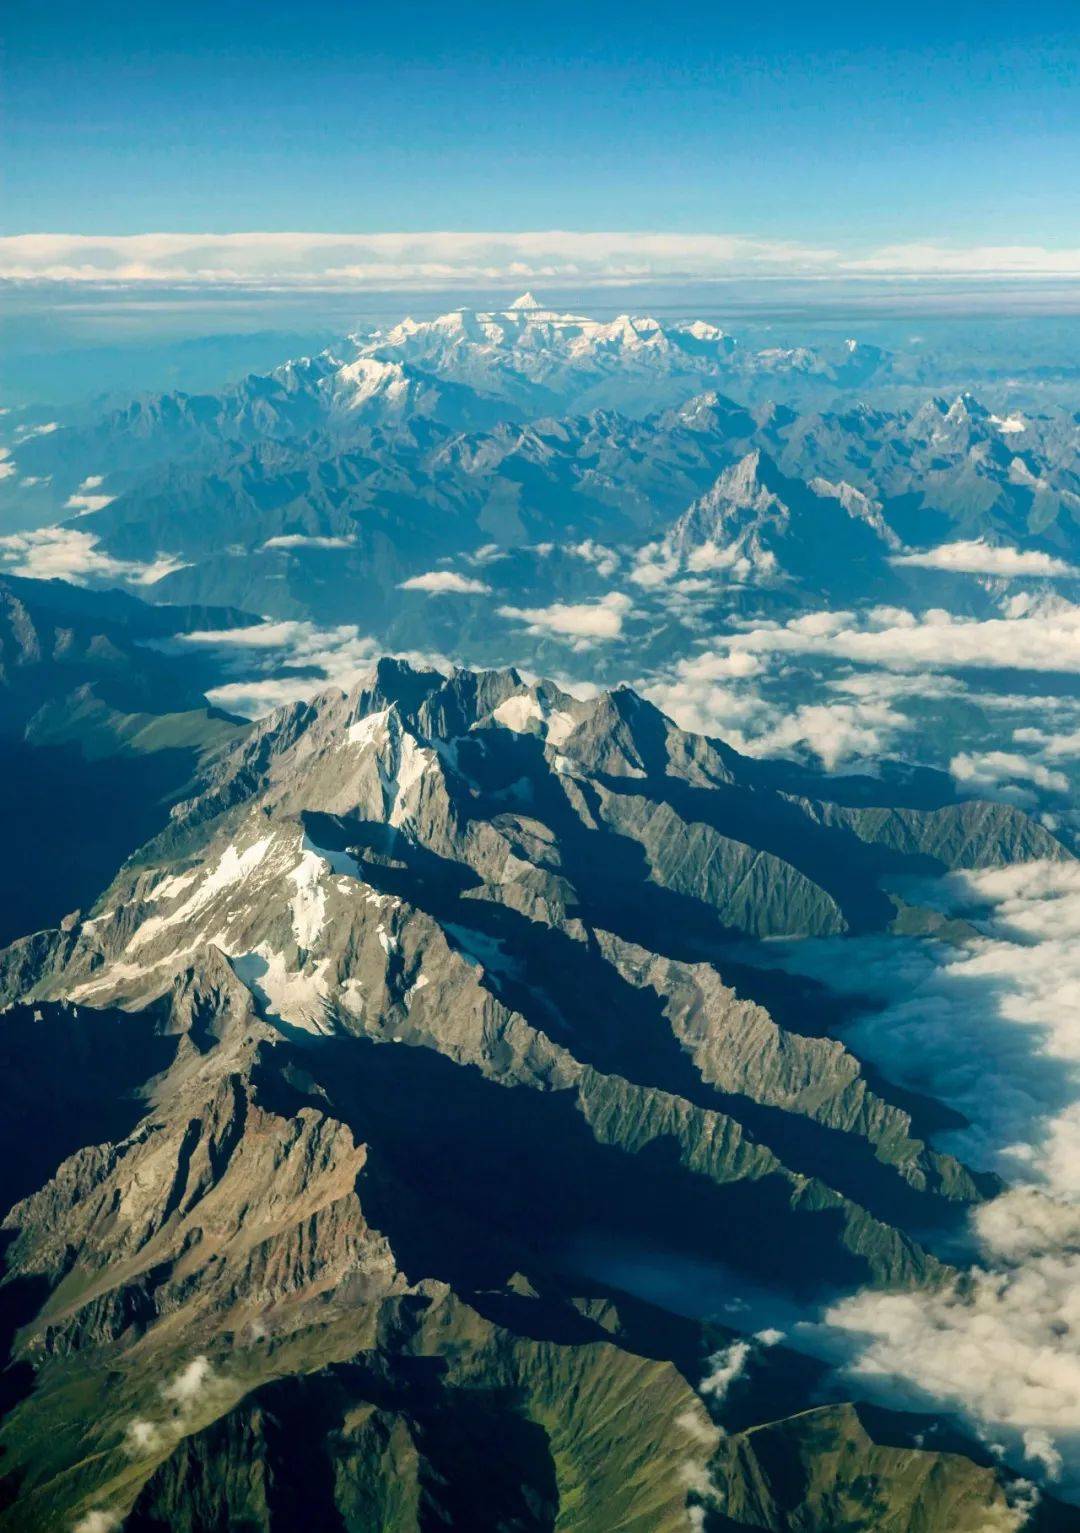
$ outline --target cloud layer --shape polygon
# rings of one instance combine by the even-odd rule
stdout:
[[[1080,1494],[1080,1021],[1080,863],[1046,861],[956,875],[919,891],[919,897],[974,920],[981,933],[962,946],[891,938],[862,939],[845,945],[841,964],[836,943],[812,943],[788,954],[784,964],[841,988],[877,994],[880,1003],[847,1034],[846,1042],[901,1084],[944,1100],[962,1113],[969,1126],[938,1141],[975,1165],[1007,1177],[1013,1189],[975,1210],[972,1222],[981,1258],[968,1278],[941,1289],[911,1293],[864,1292],[832,1305],[816,1340],[840,1337],[847,1349],[846,1371],[862,1390],[907,1407],[946,1406],[962,1411],[973,1428],[1030,1474]]]
[[[1080,606],[1055,601],[1034,608],[1022,601],[1009,616],[982,620],[955,616],[940,608],[918,614],[899,608],[874,608],[859,614],[844,611],[808,613],[784,624],[766,623],[724,639],[727,653],[813,655],[899,670],[985,668],[1080,673]],[[687,675],[709,663],[710,655],[687,663]]]
[[[1026,245],[966,247],[914,242],[864,250],[845,250],[784,240],[760,240],[736,234],[678,234],[643,231],[625,233],[550,231],[327,234],[306,232],[205,234],[150,233],[131,235],[22,234],[0,238],[0,280],[137,284],[141,283],[275,286],[440,288],[463,284],[481,285],[574,284],[704,279],[735,276],[940,277],[1080,277],[1080,249]]]
[[[279,706],[307,699],[334,685],[346,691],[386,648],[371,638],[362,635],[354,624],[324,629],[303,620],[268,621],[240,629],[194,631],[159,643],[159,647],[167,652],[181,652],[192,647],[215,650],[224,667],[238,678],[213,688],[206,694],[213,704],[239,716],[258,719]],[[398,652],[398,656],[418,665],[449,670],[450,662],[443,656]]]

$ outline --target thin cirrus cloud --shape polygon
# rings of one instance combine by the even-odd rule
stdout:
[[[31,282],[267,286],[444,288],[459,285],[624,283],[757,276],[1072,278],[1080,275],[1080,248],[1051,249],[1043,246],[949,246],[930,242],[898,244],[871,250],[849,250],[789,240],[756,239],[736,234],[681,234],[642,231],[625,233],[552,231],[458,233],[454,232],[349,234],[245,232],[222,234],[149,233],[130,235],[26,234],[0,237],[0,280]]]

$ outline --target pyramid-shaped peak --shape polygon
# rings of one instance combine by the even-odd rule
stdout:
[[[665,420],[693,427],[720,429],[724,423],[743,424],[748,431],[753,429],[754,419],[746,408],[715,389],[710,389],[693,396],[677,408],[666,413]]]
[[[956,396],[947,409],[947,418],[953,420],[976,419],[986,419],[989,415],[989,411],[972,393],[965,391]]]
[[[526,291],[513,302],[509,306],[509,311],[522,310],[538,310],[543,307],[536,298],[530,291]]]
[[[784,488],[784,477],[775,463],[768,455],[759,449],[753,449],[721,473],[714,486],[714,494],[736,501],[752,498],[762,491],[778,493]]]

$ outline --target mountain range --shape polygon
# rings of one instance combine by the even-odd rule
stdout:
[[[689,633],[747,617],[785,620],[808,607],[892,604],[987,616],[1011,595],[1077,591],[1080,474],[1077,415],[1063,408],[997,415],[969,394],[898,409],[860,402],[871,347],[845,346],[841,364],[786,350],[746,353],[715,325],[624,318],[608,323],[544,311],[528,296],[502,314],[455,313],[353,337],[334,350],[244,379],[215,396],[159,395],[41,427],[11,426],[0,510],[12,532],[0,539],[0,559],[18,575],[76,574],[99,584],[122,582],[153,601],[238,607],[277,619],[356,624],[379,648],[559,671],[563,646],[512,617],[562,604],[616,600],[628,613],[589,673],[609,682],[679,658]],[[793,408],[785,380],[804,369],[834,378],[833,406]],[[723,391],[765,373],[785,399],[737,402]]]
[[[959,976],[985,1003],[987,1063],[1009,1019],[1066,1094],[1069,1054],[1052,1028],[1069,994],[1068,924],[1080,829],[1069,795],[1080,774],[1071,616],[1080,600],[1080,416],[1073,408],[928,388],[913,399],[905,359],[865,341],[765,346],[705,320],[561,314],[527,293],[506,309],[401,320],[205,393],[170,391],[11,412],[0,419],[0,827],[12,870],[0,903],[0,1052],[3,1062],[0,1531],[210,1530],[566,1533],[1055,1533],[1075,1525],[1076,1478],[1049,1437],[988,1424],[943,1389],[881,1394],[887,1371],[829,1317],[852,1298],[935,1313],[1009,1277],[983,1273],[985,1220],[1007,1217],[1041,1151],[1025,1140],[1010,1163],[980,1139],[946,1050],[909,1071],[865,1044],[885,973],[902,977],[896,1037],[942,998],[921,976]],[[1062,976],[1031,1015],[1003,936]],[[1032,1124],[1043,1110],[1013,1042],[1014,1091]],[[1056,901],[1044,930],[1016,891]],[[1036,1257],[1058,1260],[1048,1203]],[[991,918],[971,893],[992,888],[1006,913]]]
[[[996,1182],[927,1144],[942,1108],[891,1090],[823,1029],[822,998],[753,962],[754,944],[779,938],[881,931],[934,916],[882,892],[882,877],[1070,856],[1044,829],[1010,806],[956,800],[947,783],[922,782],[917,806],[870,779],[829,779],[757,762],[682,729],[627,689],[584,702],[510,671],[437,673],[383,660],[352,689],[277,710],[204,760],[190,791],[89,906],[0,954],[10,1142],[33,1145],[30,1156],[6,1155],[7,1306],[15,1340],[3,1441],[7,1528],[54,1527],[99,1513],[136,1528],[294,1525],[300,1516],[338,1527],[683,1528],[688,1497],[707,1527],[835,1529],[839,1506],[854,1527],[1006,1527],[1017,1487],[973,1442],[918,1448],[924,1421],[821,1400],[822,1365],[775,1330],[739,1332],[743,1293],[773,1294],[778,1313],[802,1310],[851,1285],[931,1287],[950,1281],[948,1248],[971,1205],[994,1194]],[[735,1346],[753,1354],[731,1396],[701,1386]],[[1066,1526],[1046,1497],[1037,1526]],[[665,1305],[663,1275],[689,1296]],[[883,1495],[893,1521],[870,1521]],[[692,1298],[707,1273],[708,1309]]]

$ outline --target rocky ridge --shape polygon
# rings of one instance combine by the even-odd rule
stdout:
[[[933,1149],[918,1129],[927,1104],[906,1103],[866,1075],[799,994],[771,990],[747,957],[759,939],[887,928],[895,909],[879,890],[884,874],[1067,855],[1041,827],[1007,806],[944,803],[931,810],[833,803],[780,788],[722,743],[684,733],[633,692],[582,700],[509,671],[450,676],[384,661],[350,693],[328,693],[271,715],[203,765],[196,790],[121,870],[87,915],[18,941],[0,955],[4,1042],[32,1113],[57,1053],[94,1040],[84,1098],[75,1082],[53,1164],[9,1176],[6,1292],[22,1381],[2,1433],[8,1502],[0,1527],[66,1526],[65,1517],[131,1514],[131,1527],[268,1527],[295,1513],[300,1489],[288,1440],[310,1440],[317,1500],[350,1527],[424,1528],[475,1506],[485,1440],[494,1431],[508,1442],[484,1527],[610,1528],[614,1508],[622,1527],[685,1527],[689,1500],[713,1505],[716,1483],[732,1527],[749,1514],[750,1456],[719,1458],[715,1422],[694,1386],[731,1328],[669,1314],[621,1292],[602,1253],[643,1248],[713,1272],[719,1312],[749,1284],[806,1304],[841,1287],[947,1281],[931,1232],[944,1231],[991,1183]],[[908,1476],[934,1504],[1008,1510],[999,1473],[972,1478],[967,1459],[892,1460],[891,1449],[859,1439],[876,1472]],[[780,1415],[813,1404],[813,1367],[793,1362]]]

